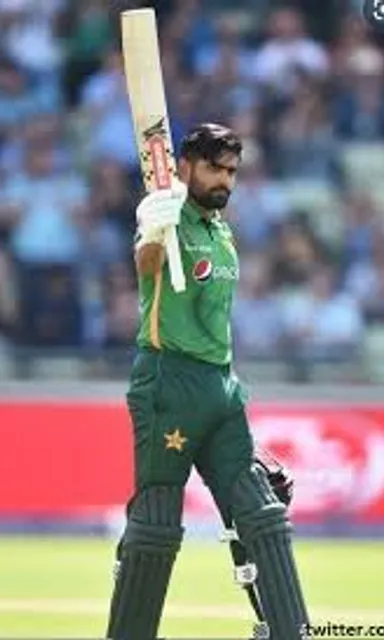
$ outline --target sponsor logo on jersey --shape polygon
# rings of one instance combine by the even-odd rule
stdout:
[[[202,282],[206,281],[212,276],[213,266],[211,261],[207,259],[202,259],[195,263],[193,270],[193,276],[197,281]]]
[[[213,270],[213,275],[214,279],[220,279],[230,281],[234,281],[239,279],[239,270],[237,266],[234,265],[230,266],[222,265],[220,266],[215,266]]]
[[[233,265],[229,266],[225,265],[218,265],[213,267],[212,262],[207,259],[203,259],[194,264],[193,275],[194,279],[200,282],[204,282],[213,277],[214,280],[219,280],[234,281],[239,279],[239,270],[237,265]]]

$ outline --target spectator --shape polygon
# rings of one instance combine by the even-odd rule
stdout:
[[[5,198],[7,205],[15,208],[15,213],[10,241],[12,250],[16,258],[23,263],[60,263],[71,264],[77,260],[79,251],[79,236],[74,217],[75,209],[86,201],[87,191],[84,180],[69,173],[54,173],[54,151],[52,146],[40,146],[28,148],[24,172],[10,177],[5,184]]]
[[[211,42],[205,46],[200,46],[197,50],[194,63],[193,70],[196,75],[213,77],[218,70],[223,68],[227,59],[230,59],[232,69],[236,75],[240,75],[241,71],[245,68],[247,59],[247,50],[240,36],[239,27],[233,17],[223,14],[216,22],[215,37],[211,38]]]
[[[235,130],[244,142],[245,146],[249,145],[258,146],[258,142],[261,140],[263,132],[263,126],[261,110],[262,109],[257,108],[253,109],[243,109],[239,112],[235,113],[229,120],[229,126]],[[260,149],[260,153],[262,153],[263,149]]]
[[[381,224],[380,215],[376,208],[370,193],[360,192],[355,192],[346,195],[344,199],[343,214],[345,225],[345,235],[343,245],[343,260],[345,267],[370,260],[372,253],[376,234],[380,229]]]
[[[103,218],[114,225],[127,246],[132,246],[136,229],[136,208],[139,198],[139,194],[137,189],[131,181],[129,176],[122,165],[115,161],[108,159],[101,159],[94,164],[91,179],[95,198],[102,210],[103,214]]]
[[[75,212],[80,205],[84,204],[87,193],[84,182],[70,174],[58,174],[54,172],[53,151],[51,146],[43,147],[28,149],[24,173],[9,178],[4,187],[5,198],[4,203],[8,208],[9,246],[17,262],[22,324],[20,337],[26,344],[66,346],[78,344],[80,333],[80,314],[75,265],[79,257],[80,237],[75,220]]]
[[[119,232],[119,228],[115,221],[107,219],[103,205],[103,201],[100,197],[99,192],[93,187],[87,206],[82,207],[78,212],[76,217],[79,235],[79,250],[78,263],[83,269],[101,274],[108,266],[116,261],[122,260],[124,252],[123,249],[123,235]]]
[[[353,296],[363,311],[368,321],[380,320],[384,321],[384,232],[376,230],[373,240],[373,247],[372,256],[359,260],[352,264],[347,272],[345,286],[349,294]]]
[[[300,84],[293,97],[292,102],[278,123],[276,139],[275,160],[281,176],[286,179],[307,179],[320,181],[326,184],[332,182],[339,183],[340,177],[338,158],[338,152],[332,130],[332,125],[326,91],[324,87],[315,82],[307,76],[302,75]]]
[[[184,68],[189,72],[198,73],[199,69],[205,69],[210,64],[210,60],[216,55],[217,35],[212,19],[204,9],[202,0],[177,0],[173,15],[169,20],[168,23],[163,25],[164,40],[169,39],[170,35],[177,39],[175,43],[180,55]]]
[[[307,32],[302,14],[295,9],[283,7],[275,10],[270,16],[267,27],[267,40],[257,52],[248,68],[249,75],[264,85],[269,86],[279,94],[288,95],[295,91],[296,83],[296,69],[302,69],[308,74],[322,79],[329,72],[329,60],[328,55],[324,47],[312,39]]]
[[[54,0],[48,3],[37,2],[29,0],[22,2],[15,2],[3,3],[0,8],[6,21],[6,28],[3,34],[2,45],[5,51],[18,65],[24,69],[36,79],[57,86],[58,77],[61,71],[64,55],[62,44],[56,34],[56,19],[63,6],[62,0]]]
[[[227,119],[233,115],[254,109],[260,101],[260,95],[256,84],[245,78],[241,67],[246,65],[246,56],[234,34],[227,30],[219,42],[215,56],[210,65],[199,70],[199,77],[204,78],[204,102],[202,106],[210,119],[217,118],[218,103],[221,119]]]
[[[289,215],[289,207],[284,195],[284,191],[279,183],[269,178],[260,148],[245,146],[246,151],[240,170],[237,185],[230,202],[230,215],[238,241],[243,248],[260,248],[269,243],[275,230]]]
[[[357,50],[365,47],[371,43],[371,35],[367,24],[360,11],[345,16],[340,25],[340,32],[331,50],[332,62],[332,71],[338,83],[345,84],[350,78],[350,60]]]
[[[53,167],[55,172],[61,172],[70,170],[73,163],[73,151],[70,147],[65,134],[65,119],[63,115],[58,113],[40,113],[23,122],[21,126],[11,129],[0,151],[0,168],[9,177],[21,173],[25,164],[29,148],[46,147],[48,146],[52,148],[53,158]]]
[[[272,250],[273,266],[272,270],[274,287],[283,288],[292,288],[299,287],[305,284],[319,262],[323,260],[327,254],[327,250],[321,242],[314,232],[306,214],[298,212],[283,224],[277,233],[272,246]]]
[[[278,356],[282,333],[281,312],[276,294],[271,287],[271,266],[267,255],[249,252],[243,255],[240,282],[234,308],[233,327],[237,356],[241,358],[256,358],[270,359]]]
[[[81,0],[73,5],[72,27],[67,42],[67,58],[65,76],[65,86],[67,100],[70,106],[78,105],[83,85],[87,78],[98,71],[113,42],[113,31],[102,0]]]
[[[80,245],[79,264],[83,266],[87,264],[91,270],[101,272],[105,270],[107,266],[115,262],[123,259],[124,253],[124,236],[119,228],[118,223],[112,219],[108,219],[104,206],[105,202],[102,197],[98,189],[93,185],[87,205],[78,210],[77,218],[77,222],[80,234]]]
[[[138,321],[138,299],[131,276],[124,262],[120,262],[111,266],[106,282],[107,285],[106,298],[107,320],[106,325],[106,347],[133,347],[135,340]]]
[[[0,348],[4,340],[16,339],[17,335],[17,328],[19,321],[19,307],[17,297],[17,292],[15,275],[11,261],[5,250],[0,248]]]
[[[292,296],[285,299],[282,312],[285,335],[285,344],[289,357],[295,361],[304,365],[313,362],[332,361],[337,362],[348,361],[354,358],[361,342],[363,329],[363,318],[357,303],[350,295],[337,291],[335,286],[336,272],[329,266],[320,266],[312,273],[304,289]]]
[[[178,11],[175,17],[165,24],[161,34],[162,68],[167,96],[171,130],[175,147],[178,151],[181,139],[196,122],[198,109],[201,105],[202,89],[202,81],[196,76],[185,72],[185,63],[179,49],[182,45],[181,35],[187,27],[184,13]]]
[[[93,177],[90,197],[86,207],[80,210],[78,216],[78,223],[80,231],[80,257],[78,265],[81,295],[83,329],[82,334],[82,344],[89,348],[101,348],[107,340],[107,311],[104,290],[105,282],[109,273],[113,271],[114,265],[125,261],[125,268],[133,272],[133,236],[128,246],[127,228],[129,228],[129,220],[124,224],[123,215],[129,217],[129,207],[124,211],[124,204],[131,204],[126,195],[121,167],[111,162],[105,162],[98,165]],[[130,228],[133,235],[132,222]]]
[[[169,104],[170,118],[170,123],[175,150],[179,151],[181,141],[183,137],[193,126],[197,124],[197,114],[204,90],[200,79],[191,79],[187,82],[179,78],[178,83],[179,91],[174,95],[171,94],[171,99]]]
[[[58,107],[57,95],[49,91],[45,84],[41,85],[29,80],[26,73],[14,62],[11,59],[2,57],[0,60],[0,140],[8,133],[11,127],[18,127],[28,118],[46,112],[55,112]]]
[[[217,119],[219,110],[221,120],[225,120],[233,114],[253,108],[257,102],[258,97],[255,84],[242,77],[242,68],[246,66],[247,60],[247,51],[240,38],[238,26],[234,20],[224,15],[217,23],[217,32],[215,37],[209,44],[203,45],[197,50],[192,67],[193,77],[202,82],[202,96],[204,100],[199,104],[200,120],[212,120]]]
[[[349,57],[349,67],[351,78],[349,87],[339,93],[335,103],[335,132],[341,139],[375,140],[384,138],[384,102],[383,89],[384,59],[380,50],[371,46],[355,50]]]
[[[129,111],[122,57],[118,51],[110,50],[104,59],[102,69],[88,79],[83,88],[81,98],[81,107],[89,113],[92,120],[92,128],[93,134],[91,144],[93,159],[101,157],[112,159],[136,172],[138,165],[138,158],[132,121]]]
[[[19,209],[18,205],[7,200],[6,193],[8,187],[5,172],[0,168],[0,251],[3,250],[8,251],[10,237],[13,226],[18,217]]]
[[[78,277],[75,270],[71,265],[56,263],[32,264],[18,263],[17,268],[18,288],[20,300],[20,325],[17,335],[19,344],[29,347],[73,348],[81,346],[81,331],[82,323]]]

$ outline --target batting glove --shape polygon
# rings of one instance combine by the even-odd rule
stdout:
[[[181,211],[187,196],[187,188],[185,184],[175,179],[170,189],[164,189],[155,191],[144,197],[137,209],[136,214],[139,230],[140,240],[140,244],[145,244],[151,242],[155,242],[163,244],[165,230],[170,226],[177,226],[180,222],[180,217]]]

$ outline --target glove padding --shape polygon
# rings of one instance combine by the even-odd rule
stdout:
[[[278,461],[267,451],[258,446],[255,458],[255,462],[263,467],[267,474],[268,480],[271,485],[274,492],[279,500],[287,506],[289,506],[293,497],[294,480],[289,470]]]
[[[152,242],[164,243],[165,230],[170,226],[177,226],[180,222],[180,217],[181,211],[187,196],[187,188],[185,184],[178,180],[174,180],[170,189],[164,189],[155,191],[144,197],[137,208],[136,215],[141,239],[140,244]]]

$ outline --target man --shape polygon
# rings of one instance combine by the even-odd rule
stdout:
[[[234,523],[248,560],[257,566],[259,593],[265,620],[269,626],[271,640],[300,640],[300,626],[308,621],[291,548],[290,529],[285,507],[272,490],[264,467],[253,460],[252,440],[246,418],[244,393],[231,369],[230,315],[233,292],[238,276],[238,261],[230,229],[220,215],[233,189],[242,151],[241,142],[232,131],[219,125],[203,124],[191,131],[182,141],[178,172],[183,184],[176,183],[175,189],[147,195],[138,207],[139,237],[136,254],[141,306],[141,322],[138,339],[140,352],[133,368],[128,400],[135,436],[136,493],[127,508],[127,524],[119,549],[120,567],[111,606],[108,636],[114,640],[153,640],[156,636],[173,565],[183,537],[182,518],[183,491],[193,464],[209,488],[225,523]],[[164,259],[164,230],[169,225],[177,225],[187,286],[185,292],[177,294],[172,290],[168,266]]]

